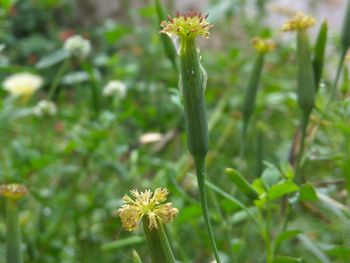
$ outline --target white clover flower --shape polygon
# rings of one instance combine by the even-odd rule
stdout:
[[[57,111],[57,108],[55,104],[51,101],[46,100],[42,100],[37,103],[38,104],[34,107],[33,112],[34,114],[39,117],[48,116],[52,116],[56,115]]]
[[[114,80],[109,82],[108,82],[106,86],[103,88],[102,95],[107,97],[110,96],[118,95],[120,98],[124,98],[126,96],[127,90],[125,83],[122,82],[118,80]]]
[[[31,73],[17,73],[19,74],[14,74],[8,77],[4,80],[3,85],[4,90],[8,91],[12,96],[16,96],[20,97],[29,98],[35,91],[39,89],[43,82],[43,80],[41,76],[35,75]]]
[[[65,41],[63,49],[64,48],[70,55],[80,58],[84,58],[86,57],[90,54],[91,50],[91,45],[90,41],[86,39],[79,35],[75,35],[70,37]]]

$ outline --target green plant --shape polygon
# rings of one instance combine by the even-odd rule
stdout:
[[[195,165],[198,185],[203,214],[215,257],[217,262],[221,262],[219,256],[210,222],[206,193],[205,186],[205,161],[208,150],[208,143],[209,139],[208,130],[207,113],[204,94],[207,82],[207,75],[199,60],[199,52],[195,40],[197,36],[201,36],[208,37],[211,25],[206,20],[207,16],[194,12],[189,12],[182,14],[177,14],[175,18],[168,17],[169,22],[162,22],[163,29],[160,33],[165,33],[169,35],[178,37],[180,41],[179,55],[181,72],[179,84],[183,97],[187,142],[189,150],[192,155]]]

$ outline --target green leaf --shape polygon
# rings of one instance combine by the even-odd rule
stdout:
[[[84,71],[76,71],[78,72],[73,72],[65,75],[62,79],[62,84],[69,85],[73,85],[73,84],[85,82],[89,80],[89,75]]]
[[[345,263],[350,257],[350,247],[344,246],[335,246],[327,250],[327,254],[331,256],[336,257],[336,258],[344,260]]]
[[[285,241],[296,237],[297,235],[301,233],[301,231],[299,230],[287,230],[282,232],[276,237],[275,244],[275,250],[277,250],[280,245]]]
[[[225,171],[225,172],[229,177],[230,180],[236,185],[240,192],[241,192],[246,195],[249,199],[254,200],[258,198],[258,194],[250,184],[239,172],[235,170],[230,168],[226,168]]]
[[[52,66],[68,58],[69,57],[69,53],[62,49],[60,49],[46,56],[39,60],[37,64],[36,63],[36,68],[41,69],[47,68]]]
[[[192,205],[191,205],[184,208],[181,213],[179,213],[176,220],[178,224],[187,223],[192,220],[199,217],[201,215],[202,211],[200,206],[196,204]]]
[[[255,200],[254,202],[257,207],[262,208],[263,208],[267,201],[267,196],[265,192],[264,194],[260,195],[258,200]]]
[[[300,196],[300,200],[305,201],[317,201],[318,199],[317,194],[315,190],[311,184],[307,183],[301,186]]]
[[[140,236],[133,236],[129,237],[115,241],[104,244],[101,246],[101,250],[106,251],[116,250],[124,247],[133,246],[139,244],[144,243],[144,238]]]
[[[276,199],[287,194],[298,191],[300,189],[294,182],[290,181],[287,181],[274,185],[269,189],[268,193],[268,197],[271,199]]]
[[[268,164],[268,166],[264,171],[261,177],[261,178],[263,182],[268,188],[277,183],[280,178],[281,178],[281,174],[279,170],[273,165],[272,164]]]
[[[258,225],[259,225],[258,219],[256,217],[250,210],[249,208],[244,205],[244,204],[232,196],[222,190],[213,184],[208,181],[205,181],[206,186],[228,200],[232,202],[238,206],[247,213],[254,222]],[[178,222],[178,219],[177,220]]]
[[[294,173],[294,169],[293,168],[289,162],[286,162],[282,164],[281,167],[282,172],[285,178],[289,179],[293,179],[295,175]]]
[[[133,250],[133,263],[142,263],[142,261],[136,250]]]
[[[252,184],[253,189],[260,195],[261,195],[265,193],[266,193],[266,191],[265,187],[261,178],[257,178],[259,179],[255,179]]]

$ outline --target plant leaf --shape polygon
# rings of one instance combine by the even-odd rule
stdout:
[[[269,189],[268,193],[268,197],[271,199],[276,199],[287,194],[298,191],[300,188],[293,182],[288,180],[278,184],[274,185]]]

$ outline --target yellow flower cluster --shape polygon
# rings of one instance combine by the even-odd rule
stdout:
[[[276,43],[271,39],[264,39],[257,37],[256,37],[252,39],[252,43],[254,47],[258,52],[265,53],[270,52],[275,49],[276,45]]]
[[[0,195],[9,198],[17,199],[28,194],[28,191],[26,187],[22,185],[18,184],[4,184],[0,185]]]
[[[29,73],[19,73],[10,76],[3,81],[3,86],[5,90],[9,92],[12,96],[17,96],[21,97],[28,98],[38,89],[39,89],[43,82],[43,79],[39,76]]]
[[[304,13],[300,12],[299,12],[291,19],[285,23],[284,24],[282,28],[283,32],[290,31],[303,30],[313,26],[314,25],[316,21],[314,17],[313,16],[305,15]]]
[[[146,190],[140,193],[135,189],[130,191],[132,198],[126,194],[123,198],[124,204],[117,212],[121,219],[124,228],[129,231],[136,230],[143,216],[147,216],[149,220],[149,227],[150,229],[158,227],[158,223],[168,223],[174,219],[178,212],[178,209],[172,207],[172,203],[168,203],[162,204],[166,199],[166,198],[169,193],[166,188],[157,188],[154,193],[150,190]]]
[[[162,21],[161,24],[162,29],[159,33],[164,33],[172,37],[178,37],[181,39],[193,39],[200,35],[206,38],[208,38],[210,34],[209,30],[213,26],[206,20],[209,15],[203,15],[200,13],[189,11],[183,14],[177,13],[175,18],[170,17],[172,16],[168,16],[168,21]]]

